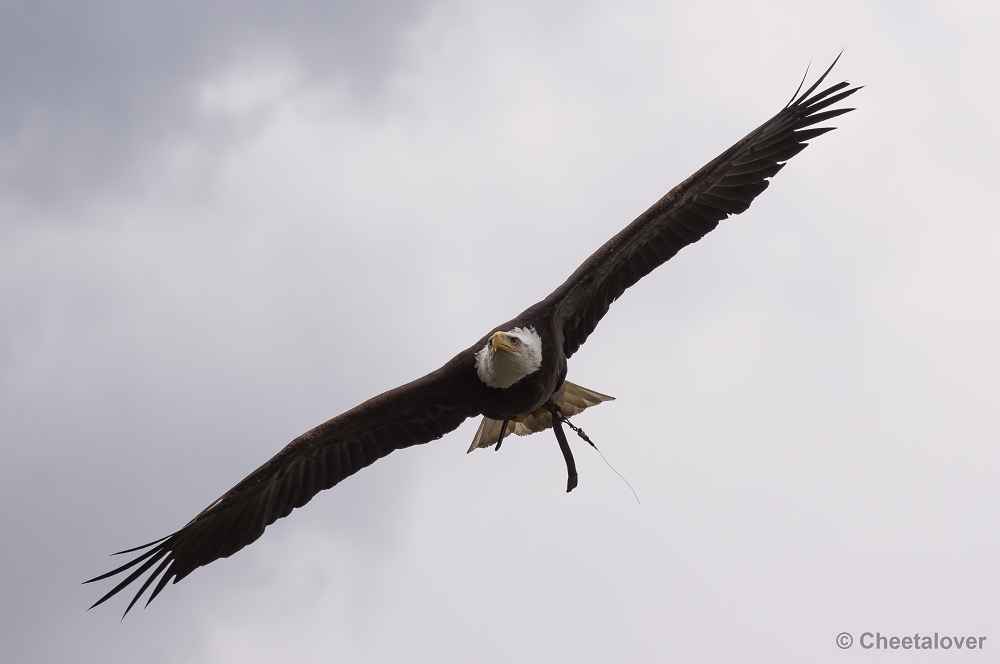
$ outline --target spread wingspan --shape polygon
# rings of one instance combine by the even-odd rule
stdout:
[[[474,398],[476,375],[473,365],[473,348],[435,372],[374,398],[300,436],[183,527],[167,537],[122,553],[141,553],[122,566],[87,583],[127,573],[126,577],[92,606],[101,604],[133,583],[144,580],[126,610],[126,614],[152,585],[147,605],[171,580],[177,582],[197,568],[231,555],[259,538],[267,526],[307,503],[315,495],[395,450],[432,441],[457,428],[465,419],[490,411]],[[689,244],[699,240],[727,216],[745,211],[787,160],[805,148],[807,141],[832,129],[813,126],[854,109],[824,110],[857,91],[844,81],[813,95],[834,65],[815,84],[754,131],[667,194],[584,262],[562,286],[530,310],[562,333],[565,358],[575,354],[613,303],[626,289]],[[562,392],[550,396],[567,416],[612,398],[566,382]],[[542,409],[516,417],[511,432],[523,435],[551,427],[551,412]],[[471,449],[495,443],[502,423],[485,418]],[[469,363],[463,373],[461,363]]]

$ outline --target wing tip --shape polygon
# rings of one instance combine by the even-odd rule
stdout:
[[[804,75],[791,99],[785,106],[786,109],[800,105],[805,100],[817,89],[827,77],[839,61],[846,50],[846,45],[838,54],[827,68],[809,88],[804,92],[800,93],[810,70],[808,65]],[[847,80],[837,85],[845,86],[849,84]]]
[[[147,578],[122,615],[123,619],[152,582],[166,570],[169,577],[169,565],[174,562],[171,549],[167,547],[168,541],[174,535],[169,535],[153,542],[112,554],[116,555],[148,549],[128,562],[110,571],[82,582],[80,586],[109,578],[125,572],[138,565],[138,569],[132,570],[130,574],[88,608],[87,612],[103,604],[129,586],[149,571],[155,564],[160,563]]]

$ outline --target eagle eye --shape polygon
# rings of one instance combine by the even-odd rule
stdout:
[[[516,346],[519,345],[520,341],[517,337],[511,337],[511,341],[512,345]]]

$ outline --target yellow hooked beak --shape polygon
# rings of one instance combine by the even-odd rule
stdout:
[[[498,350],[502,350],[508,353],[516,352],[514,345],[512,345],[508,337],[502,332],[497,331],[491,338],[491,350],[494,355]]]

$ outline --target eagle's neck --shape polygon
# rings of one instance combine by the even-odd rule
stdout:
[[[492,341],[476,353],[476,367],[478,378],[488,386],[496,388],[508,388],[521,379],[539,370],[542,364],[542,340],[533,328],[515,328],[509,332],[498,333],[517,340],[517,345],[510,351],[497,347]]]

